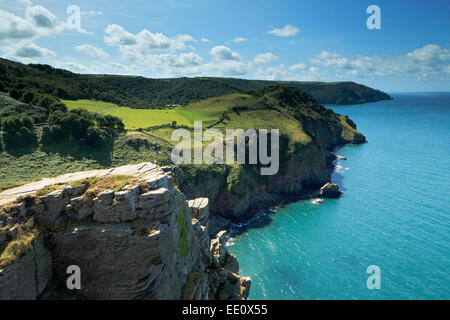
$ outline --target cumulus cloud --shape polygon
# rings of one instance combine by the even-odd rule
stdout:
[[[258,54],[254,59],[254,63],[257,64],[265,64],[263,65],[270,64],[270,63],[279,59],[278,57],[271,53],[266,53],[264,54]]]
[[[295,64],[289,67],[289,69],[295,71],[299,71],[304,70],[306,66],[305,63],[297,63],[299,64]]]
[[[14,60],[24,63],[31,63],[36,62],[32,59],[37,58],[51,58],[56,56],[55,52],[45,48],[40,47],[30,40],[22,40],[18,42],[0,48],[3,57],[7,59]]]
[[[261,67],[256,71],[255,75],[257,79],[268,80],[287,80],[290,75],[289,71],[284,64],[279,65],[281,66],[267,67]]]
[[[267,33],[273,35],[281,37],[289,37],[294,36],[300,32],[300,30],[296,27],[292,25],[288,24],[287,25],[280,29],[279,28],[275,28],[271,30],[267,31]]]
[[[248,65],[243,62],[239,61],[232,61],[228,60],[228,61],[224,60],[224,61],[203,64],[192,70],[194,74],[206,76],[242,76],[248,73]]]
[[[170,38],[161,33],[153,33],[144,28],[139,34],[134,34],[127,31],[120,25],[113,24],[106,27],[104,39],[105,43],[112,46],[119,46],[123,49],[128,46],[138,50],[168,50],[166,51],[183,50],[187,48],[185,42],[195,41],[193,37],[185,34],[179,35],[174,38]]]
[[[0,40],[9,39],[22,39],[31,38],[36,35],[36,31],[33,26],[30,22],[24,19],[6,11],[0,9]]]
[[[310,59],[310,62],[324,67],[337,69],[338,70],[347,69],[351,67],[350,63],[349,63],[348,59],[338,54],[332,53],[326,52],[328,51],[324,51],[315,57],[317,58]]]
[[[57,24],[57,20],[55,16],[47,9],[41,6],[37,5],[38,6],[29,6],[27,7],[25,12],[25,16],[27,20],[32,22],[35,26],[43,28],[55,28]]]
[[[248,41],[248,39],[241,37],[235,37],[237,38],[233,39],[233,42],[238,43],[244,42]]]
[[[209,41],[207,38],[201,38],[201,42],[205,42],[205,43]]]
[[[450,50],[435,44],[429,44],[403,55],[397,56],[384,57],[372,56],[361,56],[352,60],[335,53],[330,53],[325,51],[309,61],[313,64],[339,72],[345,72],[346,75],[359,77],[395,75],[422,78],[435,75],[448,77],[450,74],[449,70],[450,58]]]
[[[211,49],[210,54],[217,60],[241,60],[241,56],[238,53],[231,51],[231,49],[225,46],[215,46],[215,47]]]
[[[100,59],[104,59],[110,56],[109,55],[104,51],[101,49],[91,45],[85,44],[74,47],[76,48],[75,49],[75,50],[86,53],[87,54],[95,58]]]
[[[197,66],[203,63],[203,59],[198,55],[196,53],[190,52],[188,53],[184,53],[179,55],[173,54],[162,54],[158,56],[157,57],[162,65],[166,65],[171,67],[184,68],[188,67]]]

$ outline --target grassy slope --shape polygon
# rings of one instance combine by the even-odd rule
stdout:
[[[14,150],[14,153],[4,152],[0,154],[0,189],[5,189],[24,184],[45,177],[50,177],[72,172],[112,167],[141,162],[155,162],[162,165],[167,164],[170,158],[170,150],[169,145],[156,138],[137,133],[133,134],[124,135],[115,141],[114,145],[100,149],[85,147],[80,148],[76,143],[63,143],[47,148],[39,148],[32,150]],[[141,142],[142,139],[146,140],[153,144],[158,143],[160,149],[156,150],[152,147],[148,147]],[[135,144],[128,142],[128,140],[138,140]]]
[[[61,100],[68,108],[70,110],[76,109],[80,108],[85,109],[91,112],[102,112],[116,107],[118,106],[112,103],[94,100],[91,100],[83,99],[81,100]]]
[[[0,189],[8,188],[44,177],[54,176],[65,173],[98,168],[103,168],[144,161],[155,161],[161,164],[168,164],[170,160],[170,153],[172,146],[170,140],[173,129],[168,127],[140,132],[134,131],[122,136],[111,146],[101,149],[94,149],[77,145],[69,142],[46,148],[39,147],[32,150],[14,150],[14,152],[3,152],[0,156]],[[294,118],[293,114],[278,106],[277,100],[269,94],[257,97],[246,94],[230,94],[224,96],[211,98],[173,109],[159,110],[132,109],[123,107],[109,111],[114,115],[122,118],[128,128],[143,128],[153,125],[167,124],[175,121],[179,124],[191,126],[195,120],[203,120],[204,130],[208,124],[216,124],[212,127],[219,129],[223,132],[228,128],[280,129],[280,133],[288,135],[291,141],[300,145],[311,143],[311,138],[305,131],[301,122]],[[111,104],[95,101],[77,101],[70,105],[70,108],[82,107],[91,111],[104,108],[109,109]],[[343,136],[350,141],[355,130],[349,126],[344,117],[332,115],[344,127]],[[161,146],[160,151],[142,144],[139,140],[145,140]],[[317,116],[309,107],[299,106],[302,112]],[[136,144],[127,143],[131,139],[138,140]],[[222,118],[222,122],[217,121]]]

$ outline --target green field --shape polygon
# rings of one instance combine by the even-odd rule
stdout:
[[[75,100],[77,101],[69,100],[61,100],[68,108],[70,110],[76,109],[80,108],[85,109],[91,112],[102,112],[113,108],[117,108],[117,105],[110,103],[101,101],[89,100]]]
[[[212,122],[216,121],[220,115],[220,112],[214,112],[215,104],[212,105],[209,109],[199,110],[198,106],[179,107],[172,109],[140,109],[125,107],[119,107],[114,104],[101,101],[87,100],[79,100],[75,101],[67,100],[62,100],[63,103],[66,104],[69,110],[80,108],[85,109],[91,112],[101,112],[104,114],[108,114],[122,119],[125,125],[126,129],[135,129],[170,124],[174,121],[176,121],[177,125],[192,126],[195,119],[196,120],[210,121]]]
[[[126,129],[133,129],[144,128],[153,126],[157,126],[165,124],[169,124],[176,120],[177,125],[183,125],[190,126],[191,124],[189,120],[175,109],[136,109],[125,107],[121,107],[104,113],[110,115],[115,116],[121,119],[125,125]]]
[[[101,101],[89,100],[79,100],[75,101],[69,100],[61,100],[67,106],[69,110],[80,108],[85,109],[91,112],[100,112],[121,118],[125,125],[126,129],[133,129],[144,128],[169,124],[176,120],[177,125],[189,126],[193,126],[194,121],[199,120],[204,121],[205,126],[212,124],[221,117],[223,113],[230,112],[230,109],[235,106],[246,106],[251,100],[251,96],[244,94],[231,94],[225,96],[212,98],[193,103],[186,106],[178,107],[171,109],[140,109],[125,107],[119,107],[114,104]]]
[[[107,111],[103,114],[108,114],[120,118],[124,122],[126,129],[134,130],[135,129],[153,127],[171,123],[176,120],[177,125],[193,126],[194,121],[199,120],[203,121],[203,127],[206,128],[210,125],[220,129],[231,128],[280,128],[282,133],[286,133],[298,142],[305,143],[310,140],[296,120],[287,118],[276,111],[272,110],[261,110],[261,104],[259,100],[247,94],[242,94],[236,93],[207,99],[172,109],[137,109],[126,107],[118,107],[111,109],[116,105],[99,101],[85,100],[72,101],[64,100],[69,109],[82,108],[94,112]],[[146,132],[152,135],[157,136],[169,141],[173,129],[169,128],[160,128]],[[228,119],[219,124],[215,123],[226,113]],[[232,110],[234,107],[245,108],[238,113]]]

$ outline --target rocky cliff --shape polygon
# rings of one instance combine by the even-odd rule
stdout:
[[[0,207],[0,299],[30,299],[59,297],[65,294],[57,291],[69,291],[65,287],[68,266],[76,265],[81,269],[81,289],[76,292],[75,297],[93,299],[244,299],[248,296],[251,279],[238,276],[239,266],[235,257],[226,251],[226,231],[219,232],[211,241],[208,235],[209,215],[209,204],[207,198],[187,200],[174,184],[171,174],[150,163],[67,175],[57,179],[58,184],[39,185],[40,189],[25,186],[16,190],[16,199]],[[51,283],[64,283],[56,287]]]
[[[259,104],[264,106],[268,109],[275,109],[279,111],[280,117],[294,118],[306,138],[300,143],[294,141],[291,135],[280,136],[280,171],[274,176],[261,176],[256,165],[245,165],[179,166],[174,169],[174,176],[177,180],[182,192],[191,198],[206,197],[210,199],[212,224],[210,230],[213,234],[232,221],[238,222],[248,218],[256,211],[279,203],[286,198],[296,198],[313,194],[331,180],[331,174],[333,170],[334,151],[336,147],[346,144],[358,144],[366,142],[366,138],[356,128],[355,123],[346,116],[339,115],[321,105],[309,95],[297,89],[278,86],[271,86],[251,93],[260,99]]]

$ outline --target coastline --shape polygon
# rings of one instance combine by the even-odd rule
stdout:
[[[235,236],[244,233],[253,222],[260,217],[275,215],[279,209],[284,207],[289,204],[304,200],[309,200],[317,197],[321,187],[317,188],[307,188],[300,193],[295,195],[283,196],[279,196],[280,199],[257,209],[251,208],[248,209],[243,216],[243,219],[235,220],[229,220],[226,224],[220,223],[228,219],[215,215],[210,215],[210,224],[213,223],[213,227],[209,227],[215,231],[212,234],[210,231],[210,237],[213,237],[222,230],[227,230],[228,238],[230,240]],[[330,153],[333,156],[332,163],[329,174],[331,183],[331,176],[336,170],[338,160],[347,160],[347,158],[338,155],[337,152],[343,147],[347,145],[359,145],[361,144],[349,143],[336,145]],[[368,143],[367,139],[363,144]]]

